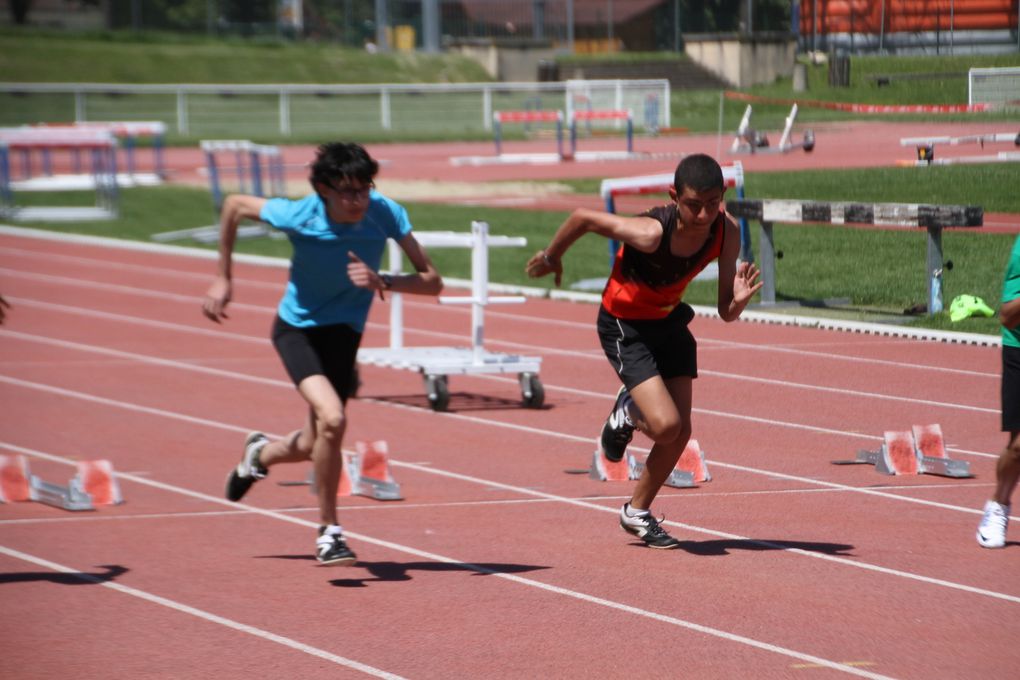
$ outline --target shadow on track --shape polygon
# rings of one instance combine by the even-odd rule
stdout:
[[[118,565],[99,565],[98,568],[105,569],[106,573],[94,573],[77,572],[73,573],[53,572],[28,572],[6,573],[0,574],[0,584],[36,582],[47,582],[65,585],[93,585],[111,581],[129,571],[128,568]]]
[[[340,578],[329,581],[333,585],[339,587],[366,587],[369,582],[398,582],[412,580],[411,571],[436,572],[453,572],[460,571],[479,576],[525,573],[550,568],[543,566],[490,563],[471,564],[465,563],[451,563],[424,561],[418,562],[359,562],[347,571],[361,568],[367,570],[371,577]]]

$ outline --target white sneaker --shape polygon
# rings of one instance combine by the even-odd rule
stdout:
[[[985,504],[983,516],[976,535],[979,545],[986,548],[1001,548],[1005,546],[1007,526],[1008,526],[1010,506],[1000,504],[989,499]]]

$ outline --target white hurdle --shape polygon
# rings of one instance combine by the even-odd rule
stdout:
[[[416,239],[425,247],[440,248],[471,248],[471,296],[440,296],[439,304],[470,304],[472,308],[470,347],[405,347],[403,332],[403,301],[401,293],[392,293],[390,303],[390,345],[385,348],[360,348],[357,358],[359,363],[416,371],[423,375],[430,406],[437,411],[445,411],[449,401],[448,374],[463,374],[518,373],[524,406],[539,409],[544,402],[544,391],[538,378],[541,361],[540,357],[495,353],[484,350],[484,308],[491,304],[521,304],[527,299],[523,296],[493,296],[488,293],[488,251],[490,247],[521,247],[527,245],[527,238],[490,235],[487,222],[473,221],[470,233],[456,232],[415,232]],[[388,247],[390,274],[402,273],[402,252],[396,242],[390,241]]]
[[[117,162],[116,158],[117,140],[109,130],[73,129],[48,130],[44,128],[19,127],[15,128],[0,128],[0,213],[20,221],[69,221],[115,219],[118,214]],[[44,164],[49,167],[52,153],[61,151],[76,155],[83,151],[89,153],[91,181],[89,187],[95,191],[95,206],[59,206],[19,207],[15,204],[14,193],[19,188],[12,176],[11,153],[18,153],[22,160],[24,174],[30,175],[33,155],[42,154]],[[52,186],[48,191],[66,191],[66,187]]]

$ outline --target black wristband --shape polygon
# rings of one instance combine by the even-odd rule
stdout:
[[[392,289],[393,283],[393,279],[392,275],[386,273],[382,273],[380,277],[382,281],[383,287],[386,291]]]

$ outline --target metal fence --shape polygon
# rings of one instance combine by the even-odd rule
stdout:
[[[102,121],[163,121],[171,131],[183,137],[284,138],[295,136],[358,136],[394,133],[449,136],[490,132],[495,111],[520,110],[562,110],[568,119],[574,110],[631,110],[636,127],[647,130],[670,126],[670,86],[668,80],[572,80],[563,82],[529,83],[323,85],[191,85],[0,83],[0,125]]]

